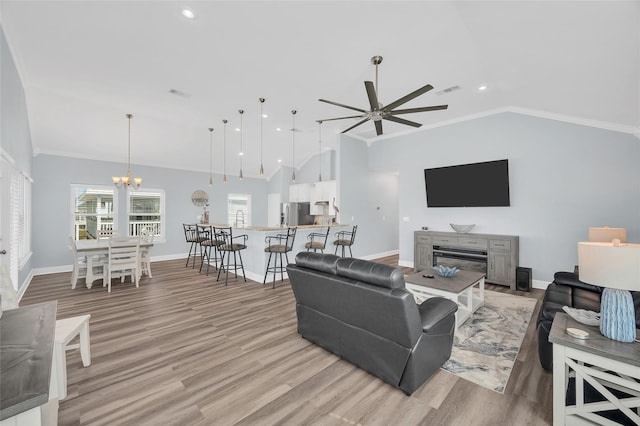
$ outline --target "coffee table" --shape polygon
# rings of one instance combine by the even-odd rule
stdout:
[[[451,277],[441,277],[434,272],[424,271],[409,275],[405,277],[406,288],[411,292],[419,303],[430,297],[439,296],[452,300],[458,304],[458,310],[456,314],[456,328],[466,321],[478,308],[484,305],[484,296],[485,274],[478,272],[460,270],[457,274]],[[425,275],[433,275],[433,278],[426,278]],[[473,290],[477,286],[478,291]]]

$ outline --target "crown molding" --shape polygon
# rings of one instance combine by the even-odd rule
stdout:
[[[442,127],[508,112],[580,125],[623,133],[631,134],[640,140],[640,127],[637,127],[597,120],[590,119],[574,116],[560,114],[546,111],[530,109],[516,106],[506,106],[463,116],[422,126],[417,129],[410,129],[388,135],[384,135],[369,139],[354,135],[348,136],[367,142],[368,146],[376,142],[405,135],[412,134],[431,129]]]

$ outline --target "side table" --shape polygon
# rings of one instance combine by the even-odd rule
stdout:
[[[640,344],[636,342],[632,343],[625,343],[612,340],[601,335],[599,329],[581,324],[574,320],[565,313],[556,313],[548,339],[553,345],[553,425],[586,423],[585,420],[605,425],[613,425],[618,424],[596,413],[608,410],[618,410],[626,416],[625,424],[631,423],[640,425],[638,410],[640,406]],[[584,401],[584,391],[585,381],[602,395],[602,401],[589,403]],[[575,378],[575,405],[567,406],[565,397],[570,376]],[[567,328],[576,328],[589,332],[589,338],[585,340],[572,337],[566,333]],[[620,391],[628,396],[618,397],[612,393],[611,388]]]

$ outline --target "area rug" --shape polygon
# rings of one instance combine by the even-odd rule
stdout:
[[[443,365],[443,369],[464,379],[503,394],[537,301],[529,298],[489,291],[485,291],[485,305],[481,307],[466,321],[456,330],[451,358]]]

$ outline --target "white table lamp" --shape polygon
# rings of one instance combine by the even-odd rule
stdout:
[[[635,309],[630,291],[640,291],[640,244],[628,244],[616,246],[612,243],[598,242],[578,242],[579,279],[584,282],[604,287],[601,299],[601,315],[600,330],[603,335],[614,340],[625,342],[633,342],[636,337]]]

